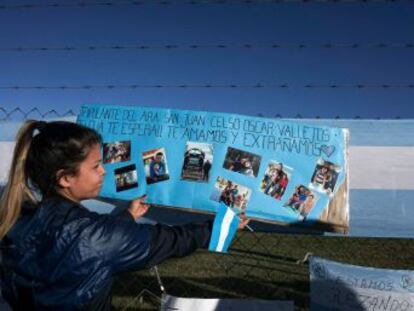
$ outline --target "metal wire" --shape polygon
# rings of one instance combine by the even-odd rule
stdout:
[[[11,10],[15,9],[19,10],[26,9],[62,8],[68,8],[75,7],[79,8],[92,7],[103,7],[126,6],[157,5],[163,6],[167,7],[171,5],[199,5],[238,4],[253,5],[270,4],[293,3],[328,3],[332,4],[339,3],[390,3],[403,2],[412,3],[414,0],[174,0],[140,0],[131,1],[125,0],[119,0],[117,1],[79,1],[71,3],[52,2],[40,4],[42,3],[4,4],[0,5],[0,9],[7,10]]]
[[[387,49],[391,48],[414,49],[414,43],[323,43],[315,44],[293,43],[275,43],[246,43],[234,44],[228,43],[206,44],[170,44],[158,45],[138,44],[134,45],[116,44],[110,45],[60,46],[48,46],[32,47],[28,46],[8,47],[0,48],[0,52],[65,52],[86,51],[93,52],[105,50],[116,51],[135,51],[158,50],[172,51],[186,49],[194,50],[207,49],[243,49],[247,50],[256,49]]]
[[[319,84],[315,83],[309,84],[270,83],[235,84],[216,84],[212,83],[198,84],[172,84],[161,83],[157,84],[106,84],[68,85],[4,85],[0,86],[0,90],[13,90],[17,91],[40,90],[80,90],[103,89],[126,89],[149,88],[179,88],[183,89],[188,88],[220,88],[224,89],[243,88],[251,89],[270,88],[284,89],[293,88],[322,89],[414,89],[414,83],[398,84],[381,83],[377,84],[371,83],[365,83],[343,84],[335,83]]]
[[[63,113],[59,113],[59,112],[53,109],[45,112],[41,112],[38,108],[33,108],[28,111],[23,110],[19,107],[17,107],[9,111],[2,107],[0,107],[0,121],[2,121],[11,120],[14,116],[18,115],[19,116],[23,119],[33,118],[38,117],[36,118],[58,117],[76,116],[76,113],[71,110],[71,109]]]

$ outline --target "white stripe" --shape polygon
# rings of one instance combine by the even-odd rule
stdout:
[[[229,231],[230,225],[234,217],[234,212],[229,208],[227,208],[227,210],[223,218],[223,219],[220,230],[220,234],[218,244],[216,250],[220,252],[223,250],[224,244],[228,235]]]
[[[10,167],[12,160],[13,152],[15,144],[14,142],[0,142],[0,156],[1,154],[0,161],[0,184],[5,184],[7,181],[8,176]]]
[[[414,190],[414,147],[384,147],[350,146],[349,151],[350,156],[349,160],[350,182],[350,189],[354,189],[373,190],[377,189],[386,190]],[[1,141],[0,146],[0,184],[6,183],[12,158],[15,142]]]
[[[374,147],[350,146],[350,189],[363,189],[400,190],[414,190],[414,147]]]

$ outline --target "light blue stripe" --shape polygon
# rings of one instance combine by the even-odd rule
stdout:
[[[300,120],[294,120],[313,125],[317,125],[333,127],[348,128],[350,133],[350,146],[414,146],[414,120],[347,120],[325,119],[304,119]]]
[[[375,237],[398,238],[414,238],[414,210],[413,206],[414,198],[414,190],[369,190],[351,189],[349,197],[350,201],[350,221],[349,225],[350,229],[348,236],[357,237]],[[299,233],[309,233],[303,228],[296,227],[278,226],[259,222],[255,222],[250,225],[256,231],[280,232]],[[344,236],[341,234],[325,233],[325,235],[332,236]]]
[[[218,207],[215,219],[214,218],[213,229],[212,234],[210,240],[209,250],[214,252],[217,248],[220,236],[221,229],[221,225],[223,221],[227,208],[223,203],[219,203]]]
[[[379,237],[399,237],[414,238],[414,210],[413,206],[414,198],[414,191],[406,190],[350,190],[350,235],[354,236]]]

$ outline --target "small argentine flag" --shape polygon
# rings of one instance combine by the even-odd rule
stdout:
[[[237,230],[240,220],[238,216],[235,211],[228,207],[222,202],[219,205],[213,225],[213,229],[210,241],[209,248],[210,251],[221,252],[226,252]]]

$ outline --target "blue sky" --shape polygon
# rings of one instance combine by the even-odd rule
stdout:
[[[252,115],[294,117],[299,114],[304,117],[347,118],[358,116],[365,118],[414,118],[414,88],[303,88],[308,84],[340,85],[373,84],[407,85],[414,84],[414,48],[393,47],[389,48],[283,48],[279,49],[263,48],[205,48],[193,49],[184,47],[192,44],[207,45],[244,45],[296,44],[317,45],[326,43],[341,44],[414,44],[414,3],[410,1],[359,3],[264,3],[244,4],[239,1],[229,1],[224,4],[186,4],[181,0],[167,6],[149,1],[147,4],[53,8],[0,9],[0,86],[121,85],[185,85],[199,84],[223,85],[288,84],[288,88],[161,88],[65,90],[22,90],[0,89],[0,106],[8,112],[17,107],[27,110],[37,107],[44,112],[52,108],[62,113],[70,109],[76,112],[83,103],[94,103],[132,105],[225,112]],[[180,45],[177,49],[68,51],[41,51],[11,52],[4,49],[19,47],[39,47],[131,45],[158,46],[167,44]],[[0,5],[15,4],[45,4],[51,1],[0,1]],[[54,1],[69,4],[77,1]]]

